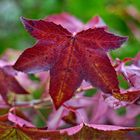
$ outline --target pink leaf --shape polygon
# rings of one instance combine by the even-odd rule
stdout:
[[[67,29],[72,33],[77,32],[81,30],[82,30],[82,29],[84,25],[82,22],[73,16],[67,13],[62,13],[60,14],[52,15],[45,18],[45,21],[54,22],[54,23],[59,25],[59,24],[63,26],[63,27]]]
[[[107,29],[107,25],[105,24],[101,18],[102,17],[97,16],[93,17],[85,26],[85,29],[94,28],[98,28],[102,27],[106,29]]]
[[[31,124],[31,123],[20,117],[15,114],[14,113],[15,109],[13,108],[11,108],[8,114],[8,120],[14,123],[15,124],[20,126],[21,127],[26,126],[30,127],[34,127],[35,126]]]

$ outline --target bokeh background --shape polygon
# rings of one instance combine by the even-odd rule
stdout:
[[[28,35],[28,34],[24,29],[19,19],[20,16],[24,16],[28,18],[35,18],[33,19],[43,18],[48,15],[56,13],[64,12],[68,12],[74,15],[78,18],[84,22],[87,22],[91,18],[96,15],[101,16],[105,22],[109,27],[110,31],[112,31],[118,34],[123,35],[129,36],[129,41],[121,48],[112,52],[111,53],[114,58],[118,57],[122,59],[125,57],[133,57],[140,49],[140,9],[140,0],[0,0],[0,51],[1,55],[7,48],[12,48],[22,50],[26,48],[30,47],[34,44],[35,40]]]

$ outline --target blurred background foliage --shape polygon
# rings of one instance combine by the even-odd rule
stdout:
[[[119,34],[129,36],[129,41],[121,48],[112,52],[111,53],[114,58],[118,57],[122,59],[125,57],[132,57],[139,51],[140,43],[140,0],[0,0],[0,51],[1,55],[7,48],[13,48],[21,50],[32,46],[32,44],[36,41],[30,37],[23,27],[19,19],[20,16],[24,16],[30,18],[38,19],[39,18],[43,18],[48,15],[56,13],[64,12],[68,12],[72,14],[84,22],[87,22],[91,18],[96,15],[101,16],[105,22],[109,27],[109,30]]]

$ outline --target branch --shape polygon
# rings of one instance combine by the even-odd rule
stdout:
[[[49,97],[47,97],[47,98],[35,100],[27,101],[23,101],[17,102],[19,101],[14,102],[14,105],[8,106],[5,108],[11,108],[11,106],[13,106],[17,108],[33,108],[31,107],[39,108],[43,105],[41,104],[44,104],[48,107],[52,106],[52,99]],[[82,87],[78,89],[77,89],[76,93],[78,93],[83,92],[94,88],[91,86],[87,86],[89,87],[82,88]]]

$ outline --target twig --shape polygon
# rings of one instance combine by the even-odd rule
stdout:
[[[52,101],[50,97],[49,99],[47,96],[47,98],[36,100],[26,101],[14,102],[14,107],[19,108],[32,108],[33,107],[40,108],[41,105],[45,103],[45,105],[49,107],[50,106],[52,105]],[[90,89],[94,89],[93,88],[92,86],[87,86],[89,87],[81,88],[77,89],[76,93],[78,93],[86,91]],[[7,108],[10,108],[10,106],[7,106]]]

